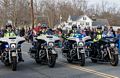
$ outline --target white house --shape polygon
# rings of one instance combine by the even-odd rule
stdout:
[[[67,22],[68,26],[71,26],[75,24],[79,27],[80,26],[82,28],[88,27],[92,27],[92,21],[93,23],[92,19],[91,19],[86,15],[83,15],[79,16],[69,16]]]

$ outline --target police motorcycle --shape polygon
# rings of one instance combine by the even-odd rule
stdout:
[[[2,61],[5,65],[6,66],[11,66],[13,71],[16,71],[17,69],[17,64],[22,61],[18,60],[20,59],[21,53],[21,44],[26,41],[25,40],[23,37],[17,37],[19,36],[15,37],[8,37],[0,38],[0,43],[3,43],[1,44],[3,49],[1,51],[1,63]]]
[[[93,46],[95,44],[91,41],[89,42],[87,52],[89,52],[89,56],[88,56],[92,61],[93,63],[97,63],[97,61],[106,62],[111,62],[109,63],[113,66],[117,66],[119,61],[118,52],[117,45],[116,44],[118,39],[112,36],[103,34],[102,37],[102,39],[97,43],[100,45],[96,45],[100,47],[99,48],[95,48],[97,47]]]
[[[66,43],[63,45],[67,45],[63,48],[62,49],[62,53],[65,58],[66,58],[69,63],[72,63],[74,61],[79,61],[80,65],[83,66],[85,65],[85,39],[86,39],[84,35],[82,34],[74,34],[74,36],[70,37],[68,37]]]
[[[60,39],[57,37],[53,35],[41,35],[35,38],[35,40],[37,41],[32,44],[33,46],[34,47],[30,48],[29,53],[32,58],[35,59],[36,63],[40,64],[45,63],[47,63],[49,67],[54,67],[56,62],[56,60],[58,56],[56,49],[55,49],[57,42],[59,42]]]

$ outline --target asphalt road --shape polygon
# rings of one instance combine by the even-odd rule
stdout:
[[[8,67],[4,66],[4,64],[0,62],[0,78],[119,78],[120,76],[120,64],[116,67],[111,66],[109,63],[92,63],[88,58],[86,61],[86,65],[83,67],[82,67],[78,64],[77,63],[71,64],[67,63],[67,61],[63,58],[61,53],[59,49],[58,51],[59,57],[57,60],[56,65],[54,68],[50,68],[46,65],[40,65],[35,63],[34,59],[30,58],[30,57],[27,52],[28,52],[29,48],[31,45],[28,43],[24,43],[22,47],[23,48],[22,52],[23,50],[23,57],[25,61],[25,62],[18,64],[18,68],[17,71],[12,71],[10,67]]]

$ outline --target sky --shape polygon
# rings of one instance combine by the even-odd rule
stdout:
[[[86,0],[90,6],[91,5],[101,3],[103,2],[101,1],[104,1],[110,4],[110,6],[115,6],[120,7],[120,0]],[[64,0],[58,0],[60,1],[66,1]],[[36,0],[39,2],[41,0]],[[56,1],[57,1],[57,0],[56,0]]]
[[[120,0],[87,0],[89,4],[94,4],[101,3],[103,1],[107,2],[113,6],[120,6]]]

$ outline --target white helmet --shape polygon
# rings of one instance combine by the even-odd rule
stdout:
[[[7,25],[12,25],[12,21],[10,20],[8,20],[6,24]]]

